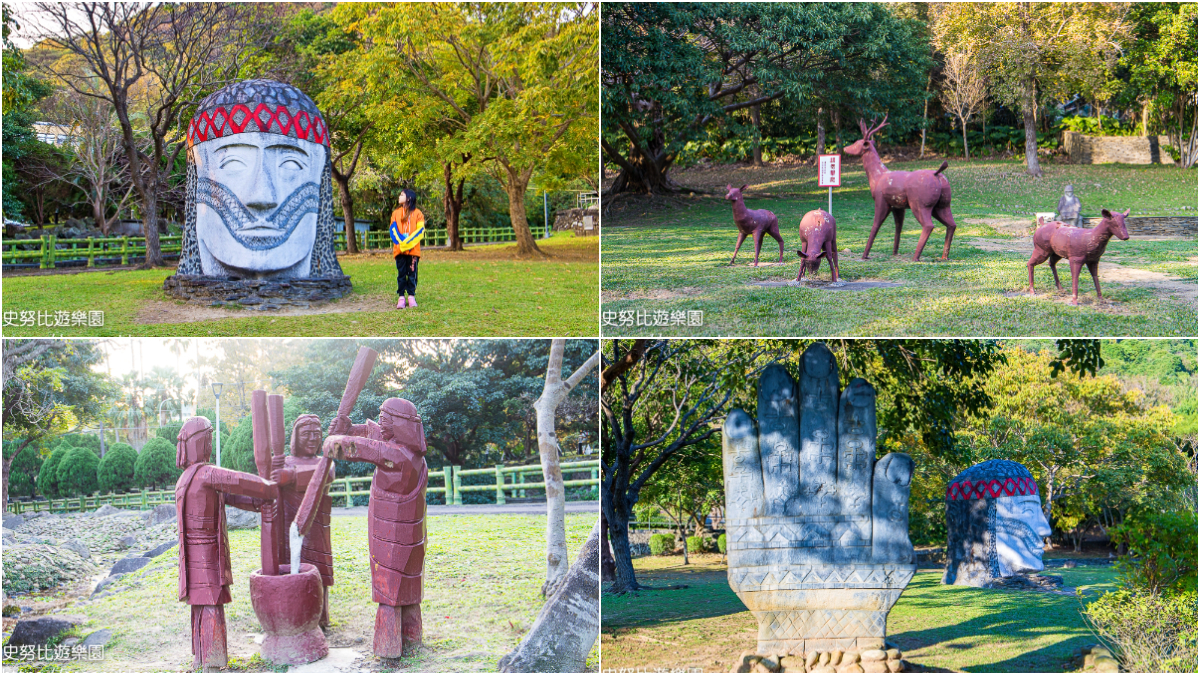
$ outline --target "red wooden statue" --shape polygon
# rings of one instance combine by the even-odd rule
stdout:
[[[303,414],[294,421],[290,444],[291,454],[284,459],[284,474],[281,481],[281,498],[284,516],[284,529],[287,530],[295,519],[308,487],[321,462],[317,455],[321,448],[322,432],[320,421],[316,415]],[[324,590],[323,608],[320,623],[322,627],[329,627],[328,604],[329,589],[334,583],[332,548],[330,530],[331,496],[325,493],[321,495],[314,522],[303,540],[300,555],[301,563],[312,564],[318,571],[322,579]],[[282,560],[291,560],[290,544],[285,537]]]
[[[377,466],[372,480],[368,513],[368,530],[373,599],[378,604],[373,651],[378,657],[395,658],[418,645],[422,638],[421,609],[425,539],[425,496],[428,473],[425,457],[426,447],[422,421],[411,401],[390,397],[381,407],[378,421],[354,426],[343,412],[332,422],[323,446],[326,457],[369,462]]]
[[[263,506],[276,499],[278,494],[276,483],[251,474],[209,465],[212,447],[212,426],[206,417],[191,417],[185,423],[177,436],[177,466],[184,470],[176,485],[175,497],[179,538],[179,600],[191,604],[193,668],[209,670],[226,668],[228,662],[224,605],[231,601],[230,587],[232,574],[224,506],[228,504],[246,510],[261,511]]]
[[[733,265],[740,247],[747,236],[753,234],[755,249],[755,259],[753,265],[758,266],[761,245],[764,234],[770,234],[779,244],[779,263],[783,262],[784,245],[779,229],[777,216],[772,212],[764,209],[754,210],[749,209],[745,206],[742,191],[746,189],[747,184],[736,189],[727,184],[727,193],[725,198],[732,202],[734,221],[739,231],[738,239],[730,265]]]
[[[905,209],[911,209],[922,227],[922,233],[912,260],[918,261],[934,227],[933,218],[946,226],[945,246],[941,260],[947,260],[956,225],[951,210],[951,190],[947,179],[942,173],[949,165],[944,161],[938,170],[891,171],[883,164],[871,136],[887,124],[885,115],[883,122],[873,128],[858,120],[864,138],[843,149],[849,155],[863,155],[863,161],[875,207],[874,223],[861,259],[866,260],[876,236],[889,211],[893,214],[895,225],[895,238],[892,255],[897,255]]]
[[[1095,228],[1070,227],[1060,221],[1045,222],[1039,217],[1033,241],[1035,250],[1027,264],[1029,279],[1029,294],[1034,295],[1033,268],[1049,259],[1056,287],[1062,290],[1056,267],[1058,261],[1065,258],[1069,261],[1072,278],[1072,305],[1078,305],[1078,285],[1081,268],[1086,265],[1093,279],[1098,299],[1102,297],[1098,277],[1098,264],[1109,240],[1114,235],[1121,240],[1129,240],[1125,219],[1130,211],[1113,213],[1102,208],[1102,220]]]
[[[820,209],[807,212],[798,226],[803,248],[797,253],[802,257],[796,281],[802,280],[806,270],[814,276],[819,269],[821,257],[825,257],[829,262],[833,282],[838,282],[839,276],[836,237],[836,222],[831,214]]]

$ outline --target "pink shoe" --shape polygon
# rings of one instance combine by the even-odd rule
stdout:
[[[405,304],[405,300],[404,296],[400,296],[396,307],[398,309],[403,309],[407,306]]]
[[[409,296],[408,299],[408,306],[409,308],[413,308],[417,307],[417,303],[414,296]]]

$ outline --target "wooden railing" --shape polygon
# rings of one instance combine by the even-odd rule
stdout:
[[[460,466],[448,466],[429,473],[429,480],[440,479],[442,486],[429,485],[426,489],[427,493],[444,495],[446,505],[462,505],[462,495],[466,492],[495,492],[496,504],[505,504],[508,493],[515,499],[525,498],[527,490],[545,489],[540,465],[508,467],[497,465],[491,468],[463,470]],[[15,513],[46,511],[56,513],[94,510],[106,504],[133,509],[148,509],[162,503],[174,503],[175,494],[173,490],[143,490],[138,492],[48,500],[20,501],[10,499],[9,508]],[[328,492],[334,499],[335,505],[353,506],[353,497],[370,495],[371,476],[335,479]],[[564,474],[589,474],[588,478],[564,480],[564,487],[599,486],[599,459],[586,461],[564,462],[560,466]],[[495,483],[482,485],[462,485],[462,476],[490,476],[495,478]]]
[[[70,262],[86,261],[86,267],[109,264],[128,265],[131,258],[146,257],[145,237],[117,237],[74,239],[60,239],[53,235],[46,235],[37,240],[8,240],[0,242],[0,257],[5,265],[27,262],[37,262],[40,269],[53,269],[57,266]],[[182,249],[182,235],[161,235],[159,239],[161,252],[165,255],[178,255]]]
[[[476,227],[460,228],[459,235],[464,244],[500,243],[516,241],[516,234],[510,225],[502,227]],[[386,231],[356,232],[359,250],[390,250],[392,246],[390,233]],[[447,232],[444,228],[439,229],[427,228],[423,237],[422,245],[431,247],[446,246],[448,237]],[[341,231],[335,234],[335,250],[342,251],[346,249],[345,233]],[[540,238],[543,228],[532,228],[534,238]]]

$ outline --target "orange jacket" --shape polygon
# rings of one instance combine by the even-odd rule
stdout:
[[[420,243],[424,233],[424,219],[423,214],[418,208],[410,211],[403,207],[393,211],[389,230],[393,244],[393,257],[403,253],[420,257]]]

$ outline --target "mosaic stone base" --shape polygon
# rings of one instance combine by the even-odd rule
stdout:
[[[307,307],[311,304],[340,298],[349,294],[352,289],[350,278],[344,275],[339,277],[275,280],[243,279],[230,279],[191,275],[176,274],[166,278],[163,283],[164,291],[170,296],[190,303],[211,306],[235,305],[254,310],[271,311],[287,306]]]

